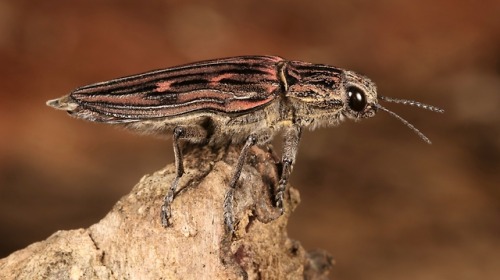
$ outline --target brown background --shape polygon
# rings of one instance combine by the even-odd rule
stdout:
[[[171,141],[138,136],[106,126],[76,120],[43,105],[47,99],[61,96],[78,86],[122,76],[199,60],[245,54],[274,54],[293,59],[335,65],[365,73],[378,83],[380,93],[389,96],[415,99],[443,107],[448,111],[443,115],[395,104],[386,104],[417,126],[433,140],[434,145],[427,145],[395,119],[381,112],[376,118],[357,123],[347,122],[339,127],[305,132],[291,183],[301,191],[302,201],[290,223],[290,234],[308,248],[323,248],[332,253],[337,262],[333,275],[334,279],[497,279],[500,274],[500,60],[500,1],[395,1],[249,1],[51,1],[1,0],[0,9],[0,258],[58,230],[85,227],[99,220],[121,196],[127,193],[143,174],[150,173],[173,161]]]

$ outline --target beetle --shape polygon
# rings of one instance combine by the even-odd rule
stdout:
[[[345,119],[359,120],[375,116],[379,109],[397,118],[419,135],[425,142],[430,143],[429,139],[412,125],[395,113],[382,106],[379,101],[400,103],[442,113],[442,109],[411,100],[397,99],[377,95],[376,86],[369,78],[351,71],[331,66],[298,61],[289,61],[277,56],[241,56],[199,62],[153,71],[80,87],[63,97],[48,101],[47,105],[68,112],[71,116],[89,121],[118,125],[138,132],[157,135],[172,134],[175,158],[176,176],[165,196],[161,212],[162,226],[169,226],[172,213],[170,206],[184,171],[180,141],[219,146],[231,144],[243,145],[224,201],[224,218],[228,231],[234,231],[234,218],[232,212],[234,191],[250,146],[267,144],[278,132],[283,132],[284,138],[282,157],[282,169],[275,195],[275,205],[283,214],[283,200],[287,184],[296,156],[302,130],[306,128],[312,129],[323,126],[335,126]]]

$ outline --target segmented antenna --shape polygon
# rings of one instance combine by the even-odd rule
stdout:
[[[377,104],[377,107],[382,110],[388,113],[399,120],[408,127],[412,130],[424,141],[429,144],[432,144],[428,137],[427,137],[414,126],[410,123],[397,114],[387,109],[379,104]]]
[[[377,98],[383,101],[389,102],[392,103],[398,103],[400,104],[413,106],[431,111],[440,113],[444,113],[444,110],[434,106],[426,104],[411,100],[404,99],[400,99],[382,96],[378,96]]]
[[[401,99],[392,98],[383,96],[377,96],[380,100],[392,103],[397,103],[405,105],[416,106],[416,107],[440,113],[444,113],[444,110],[434,106],[426,104],[411,100]],[[399,120],[408,127],[412,130],[424,141],[429,144],[432,142],[426,136],[410,123],[397,114],[391,111],[379,104],[375,105],[380,109],[388,113]]]

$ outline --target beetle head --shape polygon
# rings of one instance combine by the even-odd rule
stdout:
[[[345,71],[344,76],[343,92],[344,108],[341,113],[350,119],[359,120],[359,119],[373,117],[379,109],[388,113],[399,120],[404,124],[411,129],[423,140],[431,145],[431,141],[415,127],[410,123],[392,111],[379,104],[378,100],[382,101],[396,103],[413,106],[439,113],[443,113],[445,111],[437,107],[410,100],[402,99],[398,99],[377,95],[377,90],[375,84],[368,78],[351,71]]]

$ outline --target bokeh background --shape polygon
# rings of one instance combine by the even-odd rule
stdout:
[[[386,104],[419,128],[433,140],[434,145],[427,145],[398,121],[381,111],[376,118],[357,123],[346,122],[339,127],[305,132],[291,182],[301,191],[302,201],[291,220],[288,233],[309,249],[322,248],[331,253],[337,261],[331,279],[500,279],[500,265],[500,1],[437,0],[269,1],[131,1],[0,0],[0,257],[47,237],[57,230],[86,227],[97,221],[145,174],[154,172],[173,161],[171,141],[139,136],[106,126],[73,119],[44,105],[47,99],[58,97],[81,85],[199,60],[247,54],[274,54],[290,59],[334,65],[364,73],[377,82],[380,93],[388,96],[414,99],[446,108],[446,114],[442,115],[396,104]]]

